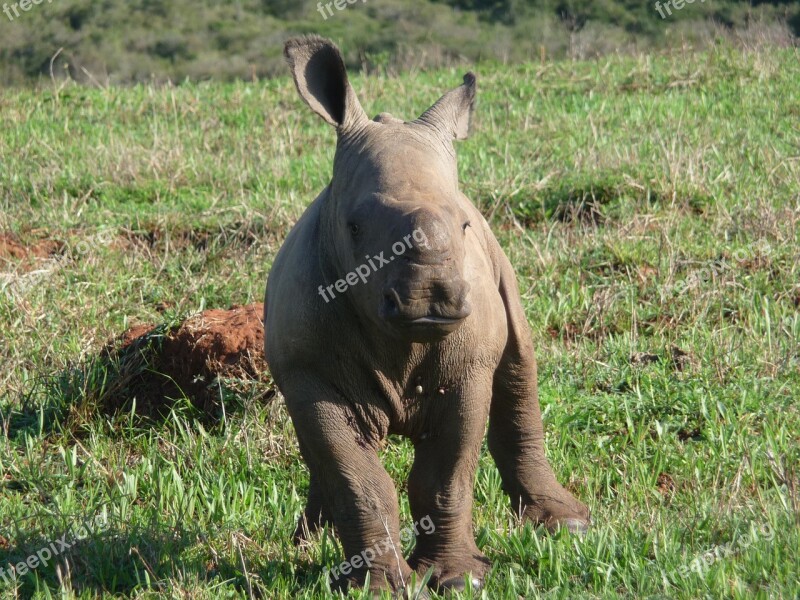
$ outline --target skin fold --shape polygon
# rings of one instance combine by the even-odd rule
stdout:
[[[333,43],[315,36],[290,40],[284,50],[299,93],[308,106],[338,131],[332,181],[308,207],[281,247],[269,276],[265,304],[265,353],[272,373],[285,398],[310,475],[308,502],[294,535],[299,542],[325,523],[334,524],[348,560],[369,548],[387,549],[341,577],[350,585],[363,585],[368,572],[372,589],[406,590],[410,575],[432,569],[431,585],[440,588],[463,588],[466,577],[479,588],[490,564],[474,543],[471,518],[475,474],[488,418],[488,444],[515,513],[551,530],[562,526],[581,533],[589,524],[589,510],[558,483],[545,457],[534,352],[513,269],[481,214],[459,190],[453,141],[467,137],[477,85],[472,73],[415,121],[405,122],[385,113],[369,120],[349,83],[341,54]],[[407,485],[413,521],[429,518],[436,530],[419,533],[411,557],[402,557],[397,491],[376,452],[389,434],[405,435],[414,443],[415,457]]]

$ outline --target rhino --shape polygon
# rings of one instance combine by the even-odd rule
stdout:
[[[329,575],[340,585],[408,593],[412,574],[426,574],[433,589],[481,588],[491,562],[477,547],[472,530],[473,486],[488,419],[488,445],[513,510],[523,519],[551,530],[585,531],[590,521],[588,508],[559,484],[546,458],[533,345],[513,269],[482,214],[459,189],[454,141],[467,138],[476,97],[476,75],[467,72],[460,86],[445,94],[416,120],[406,122],[385,112],[369,120],[350,83],[342,55],[333,42],[314,35],[290,39],[283,50],[300,96],[313,111],[337,130],[332,179],[296,222],[276,256],[268,278],[265,301],[265,353],[271,373],[286,402],[309,475],[308,500],[293,536],[299,544],[320,528],[331,524],[341,542],[346,560]],[[378,451],[390,434],[410,438],[415,455],[406,486],[413,522],[415,546],[407,559],[402,554],[401,527],[396,486],[381,464]]]

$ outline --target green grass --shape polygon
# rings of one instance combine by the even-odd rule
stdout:
[[[538,355],[549,457],[560,479],[592,508],[595,526],[584,539],[546,535],[515,523],[488,452],[482,456],[475,493],[475,535],[494,565],[483,598],[796,598],[800,593],[800,442],[800,138],[799,55],[791,50],[736,51],[722,47],[707,53],[506,66],[479,73],[479,103],[474,137],[459,146],[462,187],[486,215],[515,266]],[[297,549],[289,541],[308,481],[282,401],[225,393],[226,417],[211,425],[187,403],[179,403],[163,421],[144,422],[130,412],[109,416],[92,401],[107,372],[93,360],[107,341],[135,322],[171,323],[201,308],[260,301],[272,259],[293,222],[329,178],[335,134],[303,106],[287,78],[256,83],[93,89],[69,86],[31,91],[0,90],[0,228],[29,244],[46,237],[63,242],[60,254],[29,264],[6,262],[0,277],[0,565],[20,561],[96,517],[107,522],[54,562],[22,577],[14,587],[0,579],[1,597],[248,598],[316,598],[328,595],[322,569],[343,559],[333,535]],[[353,78],[367,112],[415,116],[461,79],[459,71],[447,70],[390,78]],[[410,465],[411,445],[393,438],[383,454],[400,490]],[[410,523],[407,501],[401,499],[403,525]]]

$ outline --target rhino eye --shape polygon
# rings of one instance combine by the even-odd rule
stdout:
[[[463,223],[462,228],[463,231],[466,232],[466,229],[471,226],[471,222],[469,221],[467,221]]]
[[[353,237],[357,236],[360,231],[360,229],[358,225],[354,223],[352,223],[348,225],[350,232]]]

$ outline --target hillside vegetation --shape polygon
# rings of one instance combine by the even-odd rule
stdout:
[[[725,38],[747,47],[764,44],[792,45],[800,33],[800,3],[788,1],[697,0],[676,10],[670,0],[658,3],[624,0],[361,0],[341,10],[321,8],[317,0],[238,0],[226,3],[207,0],[49,0],[22,12],[14,1],[0,17],[0,84],[20,84],[52,76],[70,78],[93,85],[156,81],[253,79],[282,73],[281,49],[287,36],[312,31],[332,38],[345,48],[350,68],[394,71],[484,60],[504,62],[566,57],[583,58],[622,52],[632,53],[669,47],[705,47]]]

